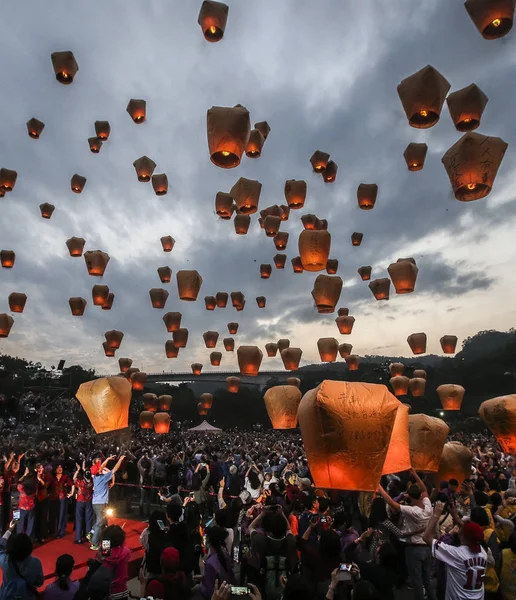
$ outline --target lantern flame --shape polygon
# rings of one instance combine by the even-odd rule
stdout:
[[[422,110],[419,112],[420,116],[425,117],[429,116],[428,115],[428,111],[426,110]]]
[[[230,155],[230,152],[228,151],[222,151],[221,154],[226,157]]]
[[[215,34],[217,32],[217,28],[213,25],[209,27],[209,31],[211,34]]]
[[[476,184],[474,183],[470,183],[466,185],[469,190],[474,190],[476,188]]]
[[[497,18],[492,21],[492,25],[495,27],[499,27],[501,23],[501,20],[498,18]]]

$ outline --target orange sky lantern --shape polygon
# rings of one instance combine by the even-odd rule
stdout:
[[[449,428],[443,420],[423,414],[409,415],[409,436],[411,461],[412,467],[418,471],[434,472],[438,472],[443,447],[449,432]]]
[[[229,9],[229,8],[226,4],[212,0],[204,0],[202,4],[198,17],[198,23],[201,27],[205,38],[208,42],[217,42],[222,39],[225,31]]]
[[[234,219],[234,226],[236,234],[241,235],[247,235],[250,226],[251,220],[250,215],[237,214]]]
[[[276,254],[273,258],[274,263],[276,268],[279,269],[284,269],[285,267],[286,260],[287,256],[284,254]]]
[[[334,161],[330,160],[327,164],[325,169],[322,174],[323,179],[325,183],[331,183],[335,182],[337,174],[338,169],[338,165]]]
[[[414,355],[418,355],[426,353],[427,341],[427,337],[425,333],[416,333],[408,336],[407,341]]]
[[[92,294],[93,304],[96,306],[101,306],[106,303],[109,293],[109,287],[105,285],[94,285],[92,288]]]
[[[267,215],[264,219],[263,223],[263,227],[265,231],[267,237],[274,237],[278,234],[281,224],[281,220],[280,216],[271,215]]]
[[[265,346],[266,351],[268,357],[274,357],[277,355],[278,349],[278,345],[275,343],[267,343]]]
[[[163,236],[162,238],[161,236],[161,241],[162,247],[164,252],[171,252],[174,246],[175,242],[174,238],[170,236]]]
[[[227,390],[231,393],[236,393],[239,391],[240,381],[240,377],[231,376],[226,378]]]
[[[302,262],[300,256],[293,258],[292,257],[291,261],[294,273],[302,273],[304,270]]]
[[[310,163],[312,164],[313,171],[317,173],[323,173],[327,166],[330,155],[328,153],[318,150],[314,152],[314,153],[310,159]]]
[[[331,275],[333,275],[337,273],[338,268],[338,264],[339,264],[337,259],[328,259],[327,263],[326,264],[326,272]]]
[[[262,296],[258,296],[260,297],[256,297],[256,301],[258,306],[258,308],[265,308],[266,304],[266,297]]]
[[[361,183],[358,187],[357,191],[357,195],[358,205],[360,209],[365,210],[370,210],[374,208],[376,202],[378,190],[377,184],[367,184]]]
[[[404,375],[405,365],[402,363],[396,362],[389,364],[389,370],[391,377],[395,377]]]
[[[144,409],[149,412],[156,413],[158,409],[158,398],[156,394],[152,393],[146,393],[142,395],[142,399],[144,404]]]
[[[238,166],[247,145],[250,134],[250,122],[248,109],[240,105],[232,107],[222,107],[214,106],[207,111],[207,132],[209,153],[211,162],[221,168],[230,169]],[[232,198],[236,197],[231,192]]]
[[[358,232],[354,232],[351,236],[351,241],[353,246],[360,246],[362,242],[363,237],[363,233]]]
[[[8,302],[11,312],[18,313],[23,313],[26,304],[27,298],[26,294],[16,292],[12,292],[8,298]]]
[[[254,128],[258,130],[262,135],[266,140],[271,130],[271,128],[266,120],[261,122],[258,122],[254,124]]]
[[[269,279],[272,271],[272,266],[269,264],[261,264],[260,267],[260,275],[262,279]]]
[[[90,137],[89,139],[88,137],[88,142],[90,149],[91,152],[97,154],[99,153],[102,146],[102,141],[100,138],[96,137]]]
[[[147,378],[147,374],[144,372],[138,371],[131,374],[131,379],[132,389],[135,391],[141,391],[144,389]]]
[[[106,357],[115,357],[116,350],[112,348],[110,348],[107,342],[103,342],[103,347],[105,354]]]
[[[480,406],[479,411],[479,415],[494,435],[505,453],[511,455],[516,455],[516,394],[499,397],[484,401]]]
[[[68,85],[72,83],[79,69],[76,59],[71,51],[59,51],[51,54],[51,59],[55,75],[57,81],[65,85]]]
[[[451,335],[444,335],[440,340],[441,347],[444,354],[455,354],[457,342],[458,340],[457,336]]]
[[[157,271],[160,279],[162,283],[170,283],[172,274],[172,271],[170,267],[166,266],[162,267],[158,267]]]
[[[2,267],[8,269],[13,268],[15,262],[16,256],[14,251],[10,250],[2,250],[0,253],[0,262]]]
[[[202,278],[196,270],[180,270],[182,271],[177,271],[176,276],[177,281],[179,298],[185,301],[194,301],[196,300],[202,284],[203,280]]]
[[[448,95],[446,99],[452,120],[457,130],[463,132],[475,130],[479,127],[482,114],[488,101],[487,97],[481,89],[475,84],[470,85]]]
[[[229,296],[228,293],[224,292],[218,292],[216,295],[217,307],[220,308],[225,308],[227,305],[228,300]]]
[[[179,347],[176,346],[173,340],[167,340],[165,344],[165,349],[166,357],[169,359],[177,358],[179,353]]]
[[[380,278],[371,281],[368,286],[371,291],[377,300],[389,300],[390,294],[390,283],[391,283],[389,278]]]
[[[189,332],[187,328],[178,328],[172,332],[174,345],[178,348],[186,348],[188,340]]]
[[[84,257],[86,265],[89,275],[94,276],[103,276],[109,262],[110,258],[108,254],[104,252],[99,250],[93,251],[88,251],[84,253]]]
[[[232,186],[230,193],[234,200],[238,212],[243,215],[249,215],[257,212],[262,186],[262,185],[259,181],[247,179],[242,177]]]
[[[224,338],[223,340],[223,344],[226,351],[230,352],[234,351],[234,347],[235,343],[233,338]]]
[[[95,121],[94,125],[96,136],[102,141],[107,141],[109,137],[111,130],[110,125],[108,121]]]
[[[409,171],[418,171],[423,169],[424,164],[428,148],[426,143],[409,143],[403,154]]]
[[[86,413],[94,429],[97,434],[128,428],[129,407],[131,400],[131,384],[125,377],[104,377],[81,384],[77,392],[76,396]]]
[[[3,312],[0,316],[0,338],[7,338],[14,323],[14,319],[9,315]]]
[[[240,346],[237,350],[237,356],[240,374],[244,376],[257,376],[260,368],[263,357],[262,351],[257,346]]]
[[[0,189],[4,192],[10,192],[14,189],[18,175],[16,171],[10,169],[2,168],[0,170]]]
[[[153,425],[154,413],[150,411],[142,411],[139,416],[139,421],[141,429],[152,429]]]
[[[288,385],[280,385],[269,388],[265,393],[264,400],[268,415],[274,429],[293,429],[297,427],[297,412],[302,396],[301,392],[296,386]]]
[[[143,123],[146,119],[146,101],[142,99],[131,99],[128,104],[126,109],[129,114],[135,123],[139,124]]]
[[[215,202],[215,207],[216,213],[221,219],[226,220],[230,220],[233,214],[235,208],[233,199],[230,194],[222,192],[217,192]]]
[[[515,5],[513,0],[466,0],[464,5],[470,17],[477,28],[484,38],[489,40],[501,38],[507,34],[512,28],[514,16]]]
[[[156,309],[163,309],[165,306],[169,295],[168,291],[162,288],[152,288],[149,292],[150,297],[151,301],[152,307]]]
[[[231,335],[235,335],[237,333],[239,326],[239,324],[235,322],[231,322],[227,324],[228,330],[228,331]]]
[[[289,233],[287,232],[279,232],[274,238],[274,244],[277,250],[285,250],[287,246],[289,237]]]
[[[333,313],[340,298],[343,283],[341,277],[337,276],[323,275],[318,275],[314,282],[314,285],[311,293],[318,311],[321,314]]]
[[[413,371],[413,377],[416,378],[422,378],[426,380],[427,376],[426,371],[422,369],[417,369]]]
[[[444,384],[439,386],[436,390],[440,398],[444,410],[451,410],[456,411],[460,410],[465,392],[465,388],[460,385],[452,384]]]
[[[351,354],[347,356],[345,356],[345,361],[350,371],[355,371],[359,370],[360,364],[360,357],[357,355]]]
[[[167,332],[172,332],[177,330],[181,327],[182,314],[178,312],[168,312],[163,316],[163,320],[167,329]]]
[[[171,406],[172,402],[173,399],[171,395],[160,395],[158,398],[158,404],[159,410],[164,411],[169,411]]]
[[[205,304],[206,310],[211,311],[215,310],[215,309],[217,305],[215,296],[206,296],[205,299]]]
[[[418,271],[418,267],[417,267],[414,259],[410,258],[411,259],[400,259],[395,263],[391,263],[388,268],[388,272],[397,294],[405,294],[413,292],[415,287]]]
[[[246,148],[246,157],[256,159],[260,157],[265,139],[259,130],[253,129],[250,133],[249,139]]]
[[[321,361],[322,362],[335,362],[337,358],[338,346],[338,341],[334,338],[326,337],[328,338],[321,338],[317,341],[317,345]]]
[[[192,373],[195,375],[200,375],[202,370],[203,365],[200,363],[194,363],[191,365]]]
[[[299,253],[304,270],[313,272],[325,269],[329,256],[331,245],[331,236],[329,232],[325,230],[305,230],[300,233],[298,244]]]
[[[41,203],[39,207],[42,218],[46,219],[50,219],[55,209],[55,206],[49,203]]]
[[[67,239],[66,243],[70,256],[74,257],[78,257],[82,256],[83,250],[85,244],[85,240],[83,238],[74,237]]]
[[[426,383],[426,379],[421,377],[414,377],[409,380],[409,388],[410,394],[414,397],[422,397],[425,395]]]
[[[118,363],[119,363],[119,367],[121,372],[124,373],[131,367],[133,361],[129,358],[119,358]]]
[[[351,334],[354,324],[355,318],[351,316],[340,316],[335,319],[339,332],[343,335]]]
[[[465,479],[470,479],[473,458],[473,454],[469,449],[459,442],[448,442],[443,446],[437,479],[439,481],[448,481],[453,478],[457,480],[460,487]]]
[[[151,180],[152,186],[154,191],[157,196],[162,196],[167,194],[168,190],[168,176],[164,173],[159,174],[153,174]]]
[[[133,162],[134,167],[138,178],[138,181],[143,182],[148,182],[150,181],[156,167],[156,163],[151,159],[144,155],[138,159]]]
[[[169,433],[171,419],[169,414],[165,412],[160,412],[155,414],[153,422],[154,426],[154,430],[156,434],[165,434]]]
[[[215,348],[218,340],[219,335],[218,332],[214,331],[208,331],[204,333],[203,334],[203,338],[207,349],[208,348]]]
[[[211,353],[210,354],[210,361],[212,366],[220,366],[220,365],[222,358],[222,353],[220,352],[213,352]]]
[[[344,316],[348,316],[349,314],[349,308],[345,307],[340,307],[338,310],[337,315],[338,313],[338,317]]]
[[[338,350],[341,357],[341,358],[345,358],[351,355],[352,350],[353,346],[348,343],[344,343],[339,345]]]
[[[81,297],[71,297],[69,300],[69,304],[72,316],[83,316],[87,303],[87,301]]]
[[[123,332],[116,330],[110,330],[105,333],[105,337],[108,347],[116,350],[119,349],[124,336]]]
[[[285,370],[297,370],[302,356],[302,350],[299,348],[288,347],[280,351],[280,353],[284,366]]]
[[[33,139],[39,139],[40,136],[45,126],[43,122],[35,118],[31,118],[26,124],[29,136]]]
[[[82,192],[86,183],[86,178],[80,175],[76,174],[74,174],[71,179],[71,188],[73,192],[78,194]]]
[[[395,396],[402,396],[408,394],[409,384],[409,378],[404,376],[394,376],[396,377],[391,377],[390,382],[393,392]]]
[[[306,199],[307,187],[306,181],[302,180],[286,180],[284,191],[286,201],[289,208],[296,210],[303,207]]]

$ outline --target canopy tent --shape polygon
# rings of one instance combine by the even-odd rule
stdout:
[[[216,432],[221,432],[222,430],[213,426],[209,424],[205,419],[201,424],[188,430],[189,431],[197,431]]]

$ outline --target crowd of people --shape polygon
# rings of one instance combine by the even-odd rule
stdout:
[[[141,597],[225,600],[240,593],[257,600],[347,598],[393,600],[407,585],[414,600],[516,599],[516,459],[503,454],[489,435],[460,434],[454,437],[471,448],[474,454],[471,476],[460,484],[455,480],[443,481],[411,471],[384,477],[376,493],[316,489],[299,434],[274,431],[232,431],[210,434],[184,431],[161,437],[135,430],[122,440],[115,435],[95,436],[90,431],[75,432],[71,440],[52,438],[38,444],[28,444],[13,434],[5,437],[0,472],[1,507],[5,533],[0,544],[0,563],[3,573],[0,600],[17,597],[31,599],[43,581],[40,562],[32,555],[33,545],[64,536],[70,520],[74,522],[76,544],[88,543],[95,554],[86,578],[73,583],[73,557],[63,554],[56,565],[56,582],[45,591],[45,600],[127,598],[130,553],[123,528],[106,523],[109,495],[124,499],[124,485],[138,486],[138,510],[148,524],[140,539],[146,554],[140,572]],[[12,509],[19,510],[19,518],[11,522]]]

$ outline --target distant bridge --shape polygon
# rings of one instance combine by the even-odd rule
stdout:
[[[237,371],[228,371],[213,370],[203,372],[199,375],[195,375],[191,372],[175,372],[153,373],[147,373],[147,383],[180,382],[202,382],[225,383],[227,377],[234,376],[239,377],[243,385],[252,385],[264,387],[271,378],[275,378],[282,382],[286,382],[287,378],[296,376],[296,372],[278,371],[260,371],[256,377],[244,376]]]

